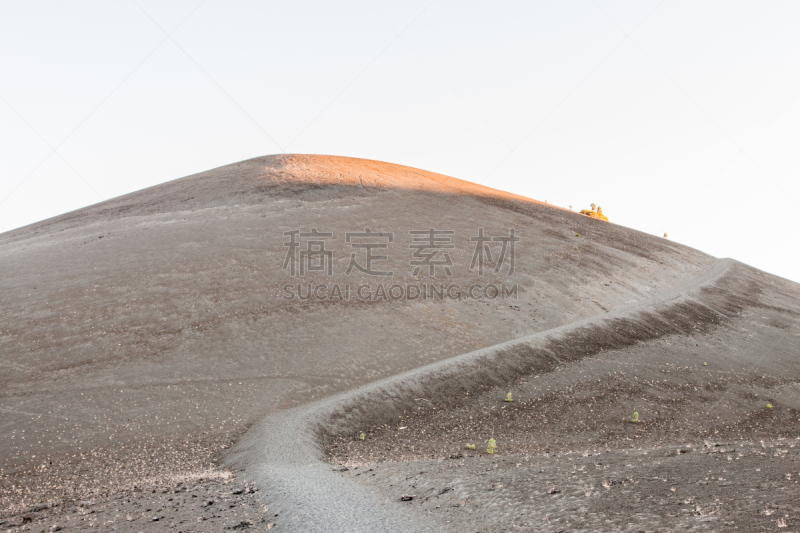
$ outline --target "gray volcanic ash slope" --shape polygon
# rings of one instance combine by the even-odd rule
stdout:
[[[192,475],[219,464],[222,454],[256,421],[420,367],[630,307],[697,278],[717,264],[715,258],[675,243],[530,200],[440,175],[392,164],[337,157],[287,155],[257,158],[166,183],[0,235],[0,255],[3,265],[0,338],[1,389],[0,506],[12,514],[42,503],[99,497],[144,484],[168,483],[178,475]],[[452,231],[452,271],[445,281],[465,288],[475,283],[517,284],[518,299],[284,299],[286,283],[356,285],[378,281],[355,270],[345,275],[353,248],[344,234],[368,229],[395,236],[379,268],[394,272],[391,284],[439,284],[444,277],[412,272],[409,232],[432,229]],[[282,269],[287,250],[285,231],[330,232],[331,276],[316,271],[295,279]],[[506,235],[513,227],[518,237],[514,274],[469,271],[479,227],[489,235]]]
[[[418,521],[447,530],[616,531],[770,531],[800,524],[797,506],[800,459],[800,293],[798,285],[725,259],[710,274],[652,301],[494,347],[479,357],[466,355],[455,381],[453,369],[441,368],[370,391],[370,402],[360,395],[342,400],[322,432],[330,460],[350,466],[342,475],[395,502],[402,493],[416,495],[404,512]],[[485,452],[488,439],[494,437],[498,448],[492,456]],[[352,437],[355,426],[367,433],[364,442]],[[508,391],[513,392],[514,402],[503,402]],[[475,451],[464,449],[467,442],[477,443]],[[635,410],[640,422],[630,421]]]

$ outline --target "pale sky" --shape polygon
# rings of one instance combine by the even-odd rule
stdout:
[[[285,152],[344,155],[393,162],[437,172],[579,210],[596,202],[613,222],[677,241],[719,257],[730,257],[800,282],[800,150],[800,39],[797,35],[800,2],[623,1],[479,2],[432,0],[330,2],[172,1],[139,0],[62,2],[0,0],[0,231],[5,231],[152,185],[252,157]]]

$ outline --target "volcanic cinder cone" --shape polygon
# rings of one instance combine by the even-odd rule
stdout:
[[[0,280],[0,438],[1,506],[16,509],[42,501],[131,486],[143,480],[189,473],[212,465],[252,423],[272,413],[434,362],[602,314],[687,282],[713,266],[716,259],[691,248],[529,199],[433,173],[393,164],[341,157],[282,155],[248,160],[155,186],[0,235],[3,276]],[[515,298],[432,297],[356,297],[359,285],[409,286],[516,286]],[[313,271],[292,277],[286,261],[290,231],[312,232],[324,233],[332,273]],[[414,271],[413,231],[451,231],[450,271]],[[372,252],[389,257],[373,265],[392,276],[370,276],[350,266],[352,253],[363,266],[364,248],[353,247],[346,232],[392,232],[388,247]],[[490,241],[494,255],[482,274],[470,267],[481,227],[487,236],[517,235],[514,270],[509,275],[508,257],[496,273],[499,247]],[[349,286],[349,299],[326,298],[334,284]],[[319,298],[291,298],[299,293],[326,285]]]

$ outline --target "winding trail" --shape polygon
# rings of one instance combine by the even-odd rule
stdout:
[[[481,379],[507,380],[518,368],[502,359],[509,350],[522,347],[545,350],[552,341],[567,338],[589,327],[596,328],[607,326],[620,319],[632,319],[646,312],[658,314],[671,307],[687,302],[707,308],[725,319],[724,313],[704,303],[699,293],[704,289],[711,288],[738,263],[730,259],[720,259],[702,275],[645,300],[600,315],[461,355],[387,378],[311,403],[267,416],[251,428],[227,456],[226,463],[246,470],[246,476],[257,481],[280,514],[282,525],[293,531],[335,532],[348,531],[398,531],[432,531],[433,527],[427,524],[408,507],[396,501],[387,501],[335,473],[324,457],[317,436],[320,429],[333,423],[347,423],[347,412],[354,411],[358,414],[360,406],[382,402],[401,403],[435,390],[436,384],[478,374]]]

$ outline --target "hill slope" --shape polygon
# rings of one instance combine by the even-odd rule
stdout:
[[[207,468],[254,422],[274,413],[428,364],[630,306],[701,275],[715,264],[714,258],[675,243],[513,195],[428,172],[392,164],[338,157],[288,155],[258,158],[169,182],[0,235],[4,275],[0,283],[0,367],[0,408],[4,414],[0,432],[1,506],[15,511],[47,500],[84,497]],[[382,298],[374,293],[378,284],[393,285],[517,286],[517,298]],[[311,232],[332,233],[324,239],[332,275],[317,271],[294,277],[285,269],[287,231]],[[483,276],[469,269],[480,227],[490,236],[508,236],[512,227],[517,237],[514,271],[505,262],[496,274],[488,262]],[[451,232],[451,274],[437,266],[435,278],[425,268],[415,274],[413,239],[431,228]],[[372,254],[389,256],[374,266],[392,277],[370,276],[355,269],[346,274],[353,252],[362,263],[366,251],[347,242],[346,233],[367,230],[392,234],[392,242]],[[350,285],[350,299],[286,299],[285,285]],[[370,284],[369,298],[355,297],[359,284]],[[499,258],[499,242],[489,241],[495,264]]]

